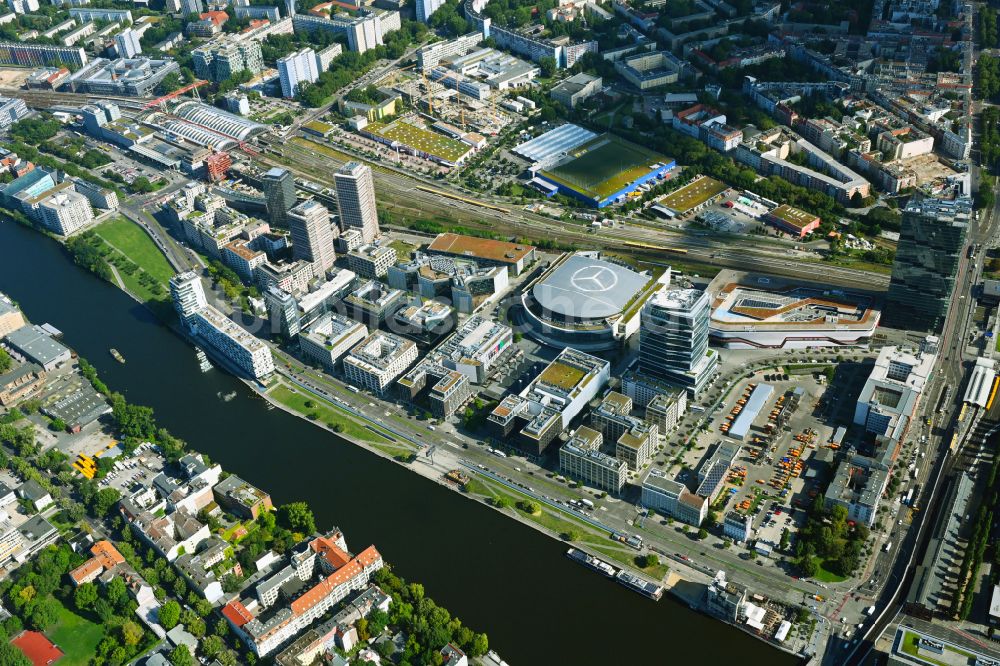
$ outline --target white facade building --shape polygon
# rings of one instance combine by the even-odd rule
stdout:
[[[129,28],[115,36],[115,42],[117,51],[120,58],[130,59],[142,53],[139,34],[136,30]]]
[[[306,48],[278,59],[277,64],[283,98],[293,98],[298,94],[301,84],[315,82],[318,78],[320,71],[318,67],[319,63],[315,53],[312,48]]]
[[[870,375],[856,403],[854,423],[865,427],[868,432],[897,441],[904,435],[918,407],[921,394],[930,378],[936,357],[935,353],[915,352],[895,347],[882,347]]]
[[[365,245],[370,243],[380,234],[377,214],[375,193],[371,168],[358,162],[349,162],[335,174],[335,183],[339,206],[341,226],[344,230],[351,228],[360,229]]]
[[[303,355],[320,363],[329,372],[333,371],[338,361],[356,345],[368,336],[368,331],[365,325],[343,316],[331,312],[323,315],[304,331],[300,332],[298,338]]]
[[[416,17],[418,21],[426,23],[435,11],[445,4],[443,0],[416,0],[415,7]]]
[[[334,246],[334,237],[328,210],[317,201],[310,199],[292,208],[286,214],[292,242],[293,258],[310,262],[313,266],[314,275],[322,276],[333,267],[336,257]]]
[[[357,386],[379,393],[384,393],[388,386],[416,360],[418,355],[417,346],[413,342],[392,334],[377,330],[362,342],[355,346],[344,360],[344,370],[348,381]]]
[[[199,338],[203,340],[235,365],[239,369],[255,379],[259,379],[273,373],[275,368],[270,348],[260,340],[239,326],[213,307],[207,306],[197,311],[193,317],[193,326]]]
[[[87,198],[73,190],[66,190],[45,199],[38,205],[38,213],[42,224],[51,231],[64,236],[68,235],[82,228],[94,219],[93,211]]]
[[[175,310],[185,323],[188,319],[207,306],[207,300],[201,280],[195,272],[190,271],[174,275],[170,280],[170,293]]]

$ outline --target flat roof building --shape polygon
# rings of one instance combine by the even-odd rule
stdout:
[[[333,372],[339,360],[353,347],[368,336],[368,331],[365,325],[341,315],[328,311],[298,335],[300,347],[303,354],[321,364],[327,372]]]
[[[570,423],[603,388],[610,378],[610,365],[608,361],[571,348],[565,348],[520,394],[507,396],[489,415],[488,423],[494,437],[502,441],[508,441],[511,434],[517,429],[516,444],[531,455],[541,455],[552,440],[568,427]]]
[[[40,325],[26,325],[8,334],[5,338],[6,343],[12,351],[30,361],[43,367],[46,371],[50,371],[59,365],[70,360],[72,354],[69,349],[52,338]]]
[[[9,297],[0,292],[0,337],[4,337],[14,331],[26,325],[26,321],[20,310]]]
[[[889,472],[882,463],[873,459],[857,455],[840,463],[824,495],[827,506],[844,506],[847,510],[849,519],[871,527],[875,521],[879,503],[888,484]]]
[[[683,483],[669,479],[660,469],[652,469],[643,481],[641,487],[641,504],[646,507],[685,523],[700,527],[707,515],[709,503],[707,499],[690,492]]]
[[[603,440],[601,433],[586,427],[580,427],[571,435],[569,439],[559,450],[560,471],[589,485],[613,493],[620,493],[627,480],[628,468],[626,462],[600,451]]]
[[[885,309],[890,325],[917,330],[939,332],[943,326],[950,303],[959,266],[962,261],[967,233],[972,214],[972,201],[964,198],[952,201],[917,197],[904,209],[898,246],[894,260]]]
[[[870,374],[858,398],[855,409],[854,424],[865,426],[866,431],[899,442],[904,436],[917,409],[921,395],[930,378],[936,357],[933,353],[911,351],[896,347],[882,347]]]
[[[481,265],[506,265],[513,275],[518,275],[536,259],[534,246],[449,233],[439,234],[427,247],[427,253],[475,259]]]
[[[354,385],[381,394],[385,392],[393,381],[400,375],[418,358],[417,344],[393,334],[382,331],[375,331],[352,349],[344,360],[344,370],[347,380]]]
[[[212,306],[208,305],[195,312],[192,321],[193,328],[199,339],[203,340],[242,372],[255,379],[260,379],[273,373],[275,368],[271,350],[266,344],[238,325]]]
[[[695,397],[702,391],[714,375],[718,365],[718,353],[708,348],[710,303],[706,293],[696,289],[670,288],[666,286],[646,301],[641,311],[639,369],[644,374],[659,378],[684,388]]]

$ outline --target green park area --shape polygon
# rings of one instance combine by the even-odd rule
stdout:
[[[136,224],[122,217],[117,217],[100,224],[96,229],[96,233],[114,248],[119,250],[157,281],[165,285],[175,273],[166,258],[150,237]]]
[[[126,289],[149,306],[158,316],[170,316],[168,283],[174,272],[166,258],[153,241],[138,225],[122,217],[116,217],[97,226],[94,230],[79,237],[70,249],[74,254],[86,245],[90,246],[89,250],[101,256],[104,263],[112,267]],[[97,273],[116,283],[113,276],[103,271]],[[101,261],[91,256],[91,261]]]

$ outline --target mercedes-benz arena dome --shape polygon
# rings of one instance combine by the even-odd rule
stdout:
[[[585,351],[612,349],[637,330],[643,297],[653,279],[649,274],[639,273],[626,266],[601,259],[597,253],[582,252],[564,255],[522,292],[523,320],[526,334],[543,343],[558,347],[572,346]]]

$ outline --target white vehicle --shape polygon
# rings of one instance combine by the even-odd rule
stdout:
[[[431,425],[428,425],[427,427],[429,431],[434,431],[436,430],[435,426]]]
[[[495,456],[503,458],[506,458],[507,456],[505,453],[499,450],[493,450],[492,452]]]
[[[884,546],[883,548],[884,552],[890,552],[892,547],[892,543],[891,541],[887,541]]]
[[[865,614],[869,616],[873,615],[876,609],[877,608],[873,605],[865,609]]]
[[[579,502],[580,505],[588,509],[593,510],[595,507],[594,503],[588,499],[580,499]]]

